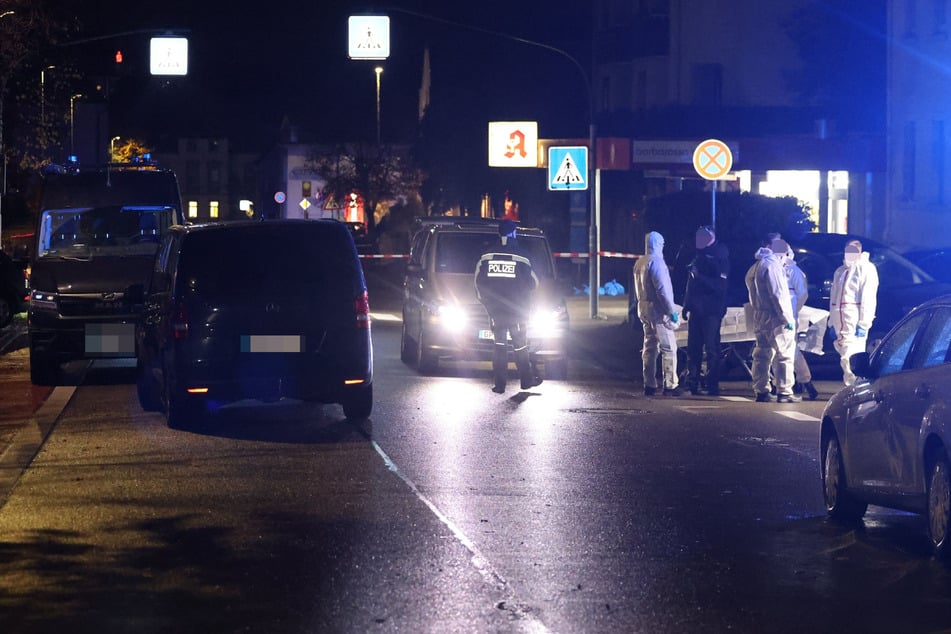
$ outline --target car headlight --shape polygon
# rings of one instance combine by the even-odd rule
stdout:
[[[466,312],[463,307],[457,304],[439,304],[434,311],[435,317],[442,327],[454,331],[462,331],[467,325],[469,320]]]
[[[539,338],[547,338],[561,336],[565,329],[568,317],[566,308],[562,303],[553,307],[548,307],[538,308],[533,312],[529,326],[529,334],[534,337]]]
[[[55,293],[36,290],[33,290],[30,295],[30,308],[36,310],[45,310],[58,311],[58,295]]]

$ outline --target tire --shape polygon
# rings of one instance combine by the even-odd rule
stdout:
[[[867,503],[860,502],[848,491],[840,444],[836,435],[832,434],[824,441],[822,449],[822,474],[823,496],[827,512],[831,518],[844,522],[856,522],[862,518],[867,510]]]
[[[137,364],[136,373],[136,380],[137,394],[140,405],[144,411],[151,412],[155,412],[162,411],[162,404],[158,389],[158,385],[150,369]]]
[[[438,368],[438,357],[426,350],[422,331],[416,340],[415,365],[418,371],[422,374],[428,375],[435,374]]]
[[[348,391],[345,395],[341,403],[345,417],[351,421],[361,421],[367,419],[371,414],[373,403],[373,393],[372,384],[368,384],[352,390]]]
[[[53,358],[48,355],[36,352],[31,348],[30,355],[30,368],[31,384],[39,386],[57,386],[59,378],[59,363]]]
[[[951,467],[949,463],[947,453],[942,449],[936,453],[934,458],[931,462],[927,477],[927,491],[928,495],[927,516],[929,535],[935,555],[939,560],[948,561],[951,557],[951,514]]]
[[[404,316],[401,334],[400,358],[403,363],[407,365],[414,365],[415,359],[415,354],[416,343],[408,334]]]
[[[13,322],[14,315],[14,302],[12,298],[0,296],[0,328],[4,328]]]

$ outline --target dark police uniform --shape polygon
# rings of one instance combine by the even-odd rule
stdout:
[[[521,253],[514,237],[515,223],[504,219],[499,226],[499,235],[508,236],[505,244],[500,244],[497,250],[482,255],[476,268],[475,281],[477,296],[488,312],[495,341],[493,356],[494,392],[503,393],[506,387],[508,340],[510,335],[522,389],[527,389],[541,383],[531,366],[527,338],[527,323],[530,316],[533,291],[538,287],[538,280],[533,270],[530,260]]]

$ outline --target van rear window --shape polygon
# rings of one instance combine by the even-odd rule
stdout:
[[[273,226],[261,225],[196,232],[187,236],[183,244],[179,275],[189,287],[205,296],[243,295],[265,289],[278,293],[296,295],[303,292],[351,300],[366,287],[355,249],[345,227],[327,227],[296,224],[292,226]]]

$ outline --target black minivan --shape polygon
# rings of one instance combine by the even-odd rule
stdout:
[[[278,220],[265,222],[240,222],[171,227],[159,249],[145,293],[145,309],[142,323],[136,328],[137,384],[140,403],[145,410],[164,411],[170,427],[183,427],[199,421],[203,414],[239,400],[254,399],[267,402],[287,398],[341,404],[347,419],[364,419],[371,413],[373,368],[368,297],[364,275],[348,226],[335,220]]]

